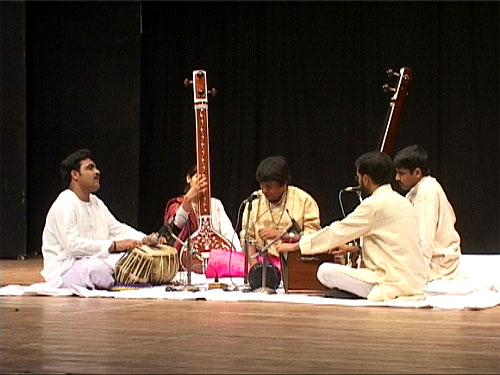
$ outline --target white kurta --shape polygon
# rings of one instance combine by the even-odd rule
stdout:
[[[107,261],[114,266],[116,259],[110,260],[108,251],[113,241],[125,239],[142,240],[146,235],[125,224],[121,223],[115,219],[102,200],[91,194],[89,202],[81,201],[73,191],[67,189],[60,193],[49,210],[42,236],[42,250],[44,267],[41,273],[45,280],[53,286],[58,287],[62,284],[61,274],[72,266],[75,259],[87,257],[99,258]]]
[[[335,264],[335,269],[362,281],[375,284],[367,299],[374,301],[386,301],[400,298],[423,299],[427,275],[423,254],[419,244],[418,233],[415,229],[417,225],[417,214],[415,209],[406,199],[396,192],[387,184],[379,187],[371,196],[363,200],[357,208],[343,220],[334,222],[318,232],[302,237],[299,244],[302,254],[318,254],[361,237],[363,241],[363,248],[362,252],[365,267],[357,269]]]
[[[443,278],[450,279],[458,275],[461,251],[460,246],[460,237],[455,228],[456,217],[453,209],[447,198],[445,193],[439,183],[434,177],[426,176],[419,181],[406,195],[407,199],[413,204],[417,211],[419,233],[424,257],[429,268],[429,281]]]

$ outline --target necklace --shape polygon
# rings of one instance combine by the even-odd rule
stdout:
[[[281,198],[274,206],[279,207],[283,201],[283,205],[279,219],[280,220],[276,223],[274,219],[273,213],[271,205],[271,203],[268,199],[268,206],[272,222],[275,229],[278,229],[282,219],[285,210],[286,204],[287,199],[288,187],[287,187],[284,194],[283,194]]]

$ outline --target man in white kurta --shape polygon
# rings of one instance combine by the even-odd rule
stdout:
[[[61,164],[61,171],[63,182],[67,184],[68,188],[61,192],[50,208],[46,220],[42,236],[42,250],[44,267],[41,273],[47,283],[55,287],[67,287],[74,285],[100,289],[106,289],[114,284],[114,266],[120,256],[119,252],[128,251],[145,243],[152,244],[152,235],[148,236],[123,223],[118,222],[105,205],[98,197],[91,193],[97,191],[100,186],[100,173],[95,164],[90,157],[90,151],[84,148],[68,156]]]
[[[44,263],[44,267],[41,273],[45,281],[56,287],[63,285],[62,275],[73,266],[77,259],[96,259],[100,261],[91,261],[95,264],[109,265],[109,271],[112,275],[117,256],[110,256],[109,249],[113,247],[113,242],[122,239],[133,239],[140,242],[146,235],[125,224],[118,222],[101,199],[91,193],[89,202],[81,201],[73,191],[66,189],[60,193],[49,210],[42,236],[42,251]],[[119,257],[123,254],[115,253]],[[109,280],[112,286],[113,279]]]
[[[396,179],[404,190],[409,190],[406,197],[417,210],[418,220],[418,229],[424,256],[429,272],[428,281],[440,279],[454,279],[458,274],[461,251],[460,244],[460,237],[455,228],[456,217],[453,209],[442,187],[436,179],[429,175],[428,158],[427,154],[421,146],[413,145],[403,149],[394,157],[394,164],[396,168]]]
[[[331,263],[323,263],[318,270],[318,280],[330,288],[338,288],[358,295],[372,301],[388,301],[398,299],[423,299],[427,273],[416,230],[417,216],[414,207],[403,197],[392,189],[389,183],[392,176],[392,163],[387,155],[380,153],[369,153],[361,156],[357,174],[363,195],[368,195],[353,212],[341,221],[337,221],[315,233],[303,236],[297,246],[293,244],[282,244],[277,250],[281,252],[299,249],[305,255],[329,252],[358,238],[362,238],[362,256],[365,267],[357,268]],[[376,172],[372,178],[369,170],[365,172],[363,163],[379,164],[385,170],[380,178]],[[340,285],[336,281],[341,279],[348,282]]]

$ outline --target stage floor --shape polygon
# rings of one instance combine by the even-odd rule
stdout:
[[[2,337],[1,373],[333,373],[500,373],[500,306],[481,310],[404,309],[381,307],[356,307],[256,302],[226,302],[214,301],[23,296],[19,297],[1,296]],[[1,286],[13,284],[28,285],[40,281],[41,259],[1,260]]]

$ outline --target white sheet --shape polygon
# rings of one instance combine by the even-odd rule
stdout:
[[[196,286],[201,290],[196,292],[188,291],[166,291],[164,287],[143,288],[131,290],[113,291],[89,290],[85,288],[74,286],[67,289],[49,287],[43,283],[37,283],[29,286],[11,285],[0,288],[0,296],[77,296],[87,298],[97,297],[120,298],[191,300],[224,301],[237,301],[303,303],[310,304],[356,306],[380,306],[408,308],[471,309],[483,309],[500,305],[500,255],[462,255],[459,278],[450,281],[440,280],[428,284],[425,290],[427,299],[420,301],[371,302],[363,299],[355,300],[327,298],[316,296],[293,294],[286,294],[281,286],[275,294],[270,294],[255,292],[245,292],[241,290],[244,285],[242,278],[225,278],[218,281],[228,284],[231,291],[226,291],[219,289],[208,290],[208,284],[215,280],[206,279],[204,275],[192,274],[191,285]],[[186,285],[186,273],[179,273],[174,280],[182,281]]]

